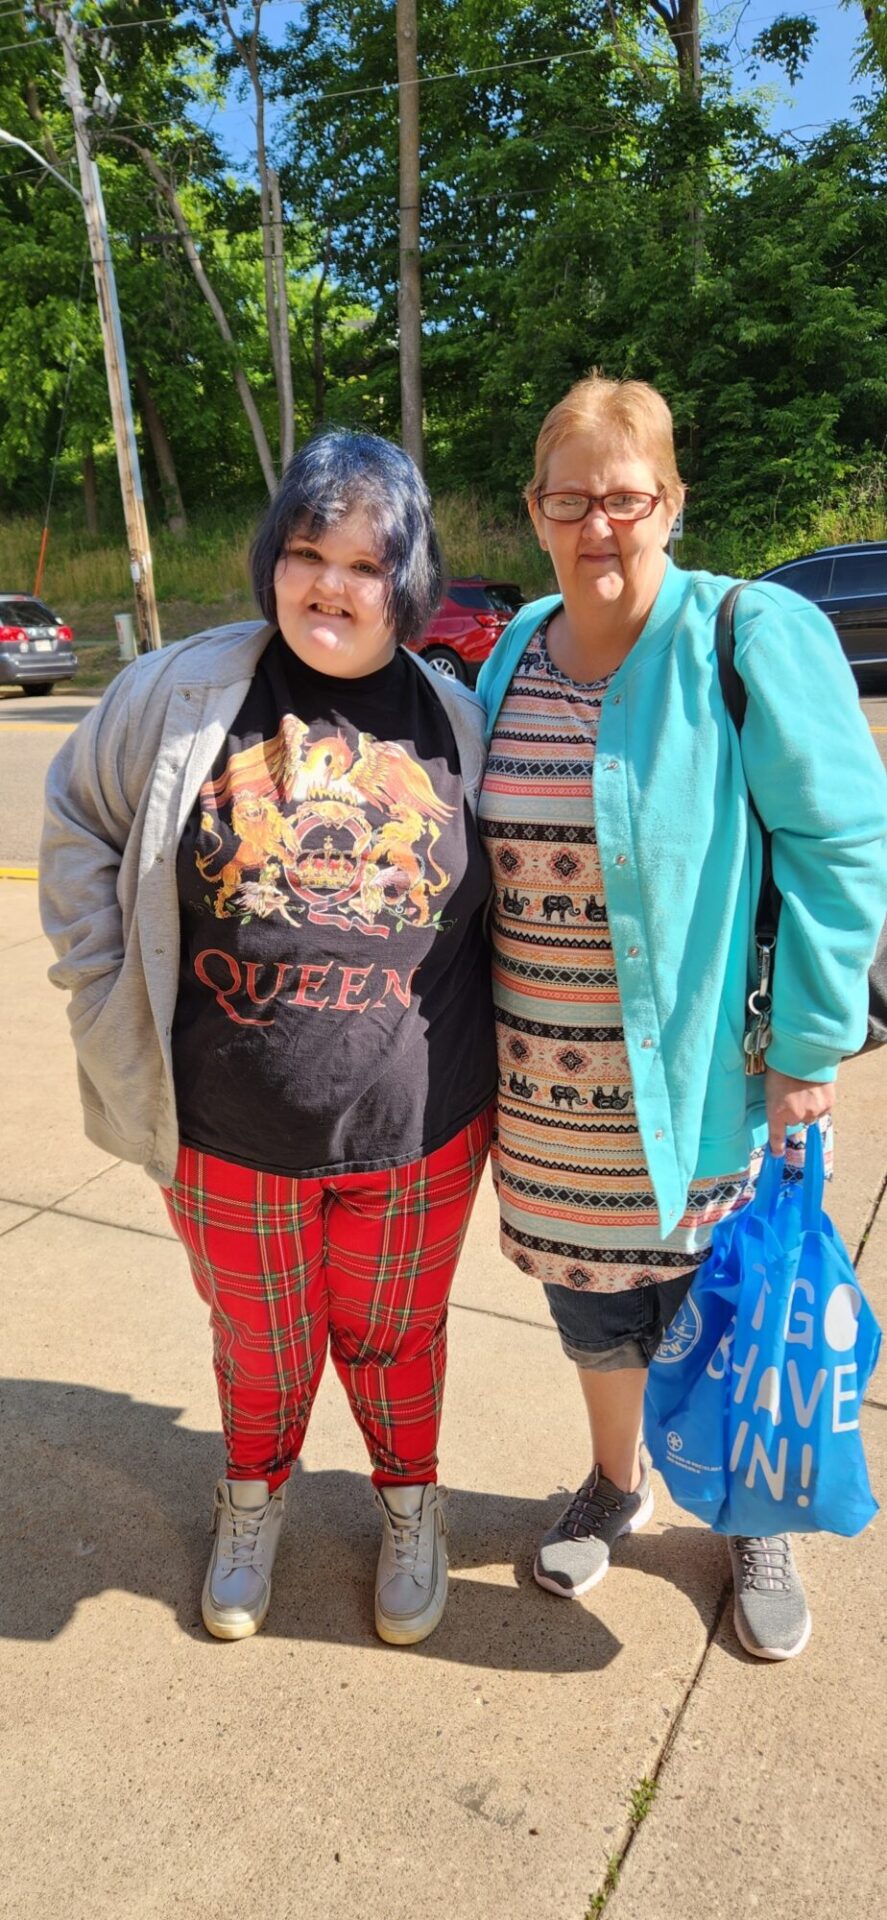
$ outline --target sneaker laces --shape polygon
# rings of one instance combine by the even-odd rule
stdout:
[[[561,1531],[573,1538],[587,1538],[592,1534],[597,1534],[609,1516],[620,1509],[626,1496],[614,1487],[610,1490],[612,1483],[603,1484],[601,1477],[598,1473],[591,1482],[586,1482],[577,1490],[567,1510],[559,1524]]]
[[[231,1525],[231,1560],[234,1568],[251,1565],[255,1557],[261,1524],[268,1510],[267,1505],[254,1509],[235,1508],[232,1504],[227,1510]],[[217,1504],[224,1513],[224,1502],[220,1496]]]
[[[392,1514],[386,1505],[385,1510],[389,1523],[394,1549],[396,1567],[399,1572],[414,1573],[419,1549],[422,1517],[421,1510],[414,1516],[403,1517]]]
[[[792,1586],[790,1550],[787,1535],[764,1537],[736,1536],[734,1542],[742,1570],[743,1589],[764,1592],[789,1592]]]

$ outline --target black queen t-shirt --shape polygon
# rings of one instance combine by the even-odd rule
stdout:
[[[384,668],[356,680],[325,676],[304,665],[277,634],[262,654],[248,694],[187,822],[176,858],[183,942],[172,1049],[181,1140],[234,1162],[286,1175],[358,1171],[404,1163],[440,1147],[481,1111],[496,1091],[496,1065],[488,951],[483,924],[490,872],[461,783],[455,740],[444,707],[410,657],[399,650]]]

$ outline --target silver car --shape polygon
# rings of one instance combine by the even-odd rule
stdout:
[[[73,648],[73,632],[43,603],[31,596],[19,593],[0,593],[0,685],[18,685],[26,695],[47,695],[56,680],[69,679],[77,673],[78,661]]]

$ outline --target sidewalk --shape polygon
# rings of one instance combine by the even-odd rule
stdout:
[[[758,1666],[737,1648],[726,1603],[726,1548],[658,1493],[656,1517],[586,1600],[568,1604],[541,1592],[531,1579],[532,1546],[588,1463],[583,1411],[539,1291],[498,1255],[492,1190],[485,1179],[455,1291],[441,1465],[450,1494],[451,1598],[442,1627],[416,1651],[384,1648],[371,1628],[377,1530],[363,1448],[332,1370],[322,1386],[301,1468],[293,1479],[270,1619],[258,1638],[231,1646],[210,1641],[198,1619],[212,1492],[222,1461],[206,1319],[153,1186],[83,1141],[63,996],[49,988],[34,885],[0,880],[0,983],[6,1023],[0,1159],[0,1282],[4,1304],[4,1467],[15,1551],[2,1576],[2,1912],[12,1920],[236,1920],[585,1920],[619,1869],[606,1920],[790,1920],[838,1910],[868,1920],[886,1912],[883,1771],[883,1624],[887,1531],[879,1522],[854,1543],[821,1537],[801,1544],[815,1626],[807,1655],[783,1666]],[[887,1320],[887,1201],[876,1211],[887,1168],[887,1062],[871,1056],[844,1070],[833,1213],[851,1248],[867,1235],[859,1271],[880,1319]],[[875,1487],[887,1489],[887,1400],[882,1373],[872,1386],[866,1433]],[[641,1783],[658,1776],[658,1793],[636,1828],[648,1796]]]

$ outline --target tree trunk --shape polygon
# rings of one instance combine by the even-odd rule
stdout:
[[[294,446],[294,411],[284,237],[282,208],[278,173],[270,169],[269,180],[273,217],[273,234],[279,346],[281,436],[281,466],[284,470],[293,456]]]
[[[312,304],[312,341],[311,362],[313,389],[313,425],[319,428],[324,422],[326,389],[325,366],[325,348],[323,324],[323,281],[316,287]]]
[[[111,135],[107,137],[131,147],[138,155],[170,209],[195,279],[213,314],[219,333],[231,352],[232,375],[245,413],[250,425],[259,461],[269,494],[273,496],[277,486],[277,478],[267,436],[244,371],[237,357],[233,335],[223,308],[206,275],[186,218],[174,189],[150,151],[123,134]]]
[[[280,464],[285,467],[292,455],[294,436],[293,406],[288,309],[278,178],[268,163],[265,129],[265,95],[259,61],[259,33],[264,0],[252,0],[253,22],[248,41],[236,28],[228,4],[221,0],[221,16],[236,51],[250,78],[256,108],[256,156],[259,179],[265,299],[269,346],[278,400]]]
[[[99,535],[99,525],[96,468],[93,449],[89,449],[82,454],[82,477],[86,528],[89,535]]]
[[[400,173],[399,178],[400,260],[398,304],[402,443],[422,472],[424,461],[422,410],[420,238],[420,171],[416,0],[396,0],[396,26],[398,71]]]
[[[702,94],[700,0],[649,0],[650,8],[664,25],[672,41],[677,64],[679,85],[688,112],[692,113],[701,106]],[[694,283],[698,279],[704,260],[705,196],[708,172],[706,159],[700,154],[694,158],[689,177],[690,199],[688,218]]]
[[[165,426],[155,401],[147,370],[141,364],[136,368],[135,383],[144,427],[150,439],[160,483],[164,516],[169,531],[178,537],[183,537],[188,529],[187,517],[173,456]]]

